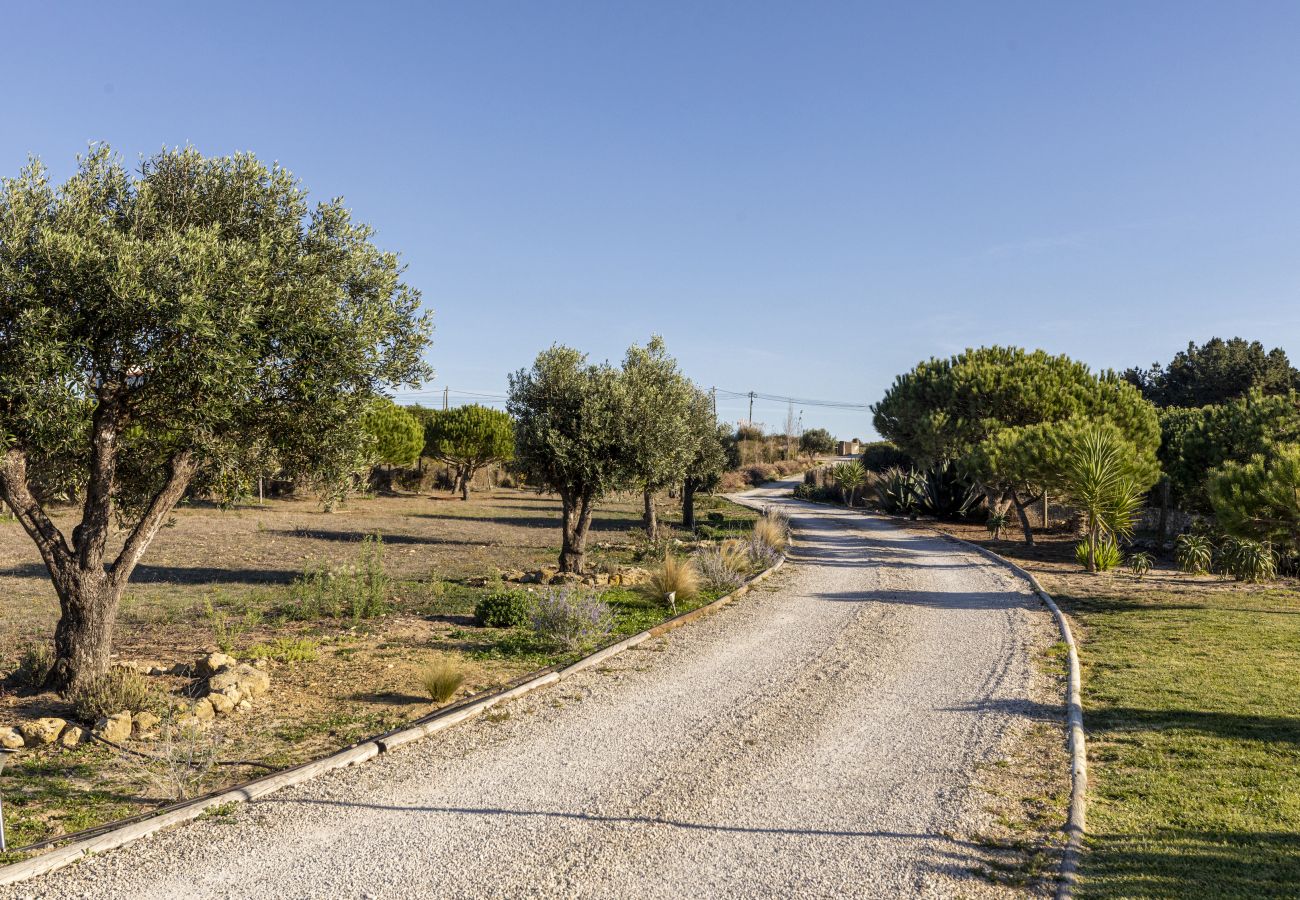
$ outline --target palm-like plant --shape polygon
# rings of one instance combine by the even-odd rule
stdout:
[[[1114,431],[1097,425],[1083,430],[1065,458],[1064,480],[1068,492],[1084,514],[1087,533],[1086,569],[1090,572],[1098,572],[1098,553],[1101,543],[1131,535],[1140,508],[1144,492],[1131,466],[1131,447]]]
[[[862,466],[855,462],[853,463],[843,463],[834,467],[833,474],[836,482],[845,494],[847,506],[853,507],[858,489],[865,485],[867,478],[866,473]]]

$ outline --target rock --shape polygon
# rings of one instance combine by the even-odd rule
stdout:
[[[154,665],[149,668],[146,674],[153,677],[163,676],[171,673],[172,669],[168,667],[164,667],[160,665]]]
[[[7,749],[22,749],[25,745],[25,740],[21,733],[16,729],[12,727],[4,727],[0,729],[0,747]]]
[[[114,715],[100,718],[96,723],[92,731],[94,735],[115,743],[121,743],[131,738],[133,722],[130,712],[121,712]]]
[[[236,665],[238,661],[225,653],[215,652],[199,660],[195,667],[195,672],[198,677],[210,677]]]
[[[649,579],[650,574],[646,569],[638,567],[622,567],[615,573],[619,579],[617,583],[626,586],[632,586],[644,583]]]
[[[557,573],[552,575],[547,583],[553,585],[582,584],[582,576],[576,573]]]
[[[24,722],[18,725],[18,730],[23,738],[26,745],[31,746],[52,744],[60,735],[67,724],[63,719],[49,717]]]
[[[593,583],[598,586],[608,585],[610,582],[610,574],[605,572],[598,572],[592,574]]]
[[[77,725],[69,725],[64,730],[59,738],[59,743],[63,746],[70,749],[75,749],[90,738],[85,729]]]
[[[209,703],[214,712],[219,715],[228,715],[233,709],[235,704],[227,695],[220,693],[211,693],[204,699]]]
[[[194,668],[193,664],[181,662],[172,666],[165,674],[169,674],[175,676],[179,676],[188,677],[194,674]]]
[[[191,713],[197,720],[204,722],[212,720],[215,716],[215,710],[211,701],[206,698],[202,698],[195,703],[192,708]]]
[[[265,693],[270,688],[270,678],[267,673],[246,664],[240,664],[210,678],[208,684],[209,692],[224,693],[233,686],[246,698],[250,697],[255,698]]]
[[[522,570],[512,570],[503,574],[502,577],[504,581],[519,583],[521,583],[526,576],[526,573]]]
[[[247,712],[252,709],[252,704],[248,699],[244,699],[235,707],[241,712]]]
[[[133,718],[133,733],[137,738],[142,737],[155,731],[161,721],[160,717],[153,713],[148,711],[142,711],[135,714]]]
[[[202,730],[203,723],[190,713],[186,713],[175,718],[169,730],[170,738],[179,739],[196,734]]]
[[[539,572],[530,572],[525,574],[517,581],[522,584],[535,584],[542,583],[543,573]]]

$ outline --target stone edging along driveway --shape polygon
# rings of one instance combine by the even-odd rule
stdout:
[[[439,710],[407,726],[361,742],[329,756],[260,778],[235,788],[184,803],[143,820],[131,822],[18,863],[0,867],[0,886],[14,884],[59,870],[88,855],[109,851],[161,830],[195,820],[212,808],[259,799],[283,788],[306,782],[333,770],[361,764],[391,750],[429,736],[476,717],[498,705],[574,675],[624,651],[694,621],[738,599],[784,566],[787,557],[782,556],[777,562],[729,594],[699,608],[681,614],[637,634],[599,650],[561,669],[543,669],[516,686]],[[759,509],[766,505],[733,497],[733,502]]]

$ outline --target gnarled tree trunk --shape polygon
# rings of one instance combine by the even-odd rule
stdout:
[[[695,494],[698,489],[696,482],[692,479],[687,479],[683,482],[682,493],[682,506],[683,528],[692,531],[696,528],[695,513]]]
[[[592,499],[588,496],[573,497],[562,494],[563,517],[562,526],[562,545],[559,561],[560,572],[582,574],[585,567],[585,544],[590,525],[592,513]]]
[[[658,523],[657,518],[657,512],[654,500],[654,492],[648,489],[643,492],[644,509],[643,514],[643,526],[649,539],[654,540],[657,534]]]

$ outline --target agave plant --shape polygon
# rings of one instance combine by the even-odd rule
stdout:
[[[1181,571],[1193,575],[1206,573],[1211,568],[1214,554],[1214,547],[1209,538],[1204,535],[1188,533],[1178,536],[1175,542],[1175,561]]]
[[[994,540],[1001,540],[1002,531],[1007,526],[1009,518],[1005,511],[990,511],[988,518],[986,522],[986,527]]]
[[[961,476],[954,462],[947,461],[912,475],[918,507],[922,512],[941,518],[951,518],[965,513],[979,498],[978,492]]]
[[[1075,556],[1078,563],[1092,572],[1105,572],[1115,568],[1123,562],[1123,555],[1117,542],[1111,536],[1107,535],[1095,544],[1087,540],[1080,542],[1076,547]]]
[[[880,474],[875,487],[881,509],[888,514],[903,515],[915,511],[917,504],[917,478],[915,473],[906,471],[898,467],[891,467]]]
[[[1131,572],[1140,580],[1144,578],[1150,571],[1153,565],[1153,558],[1151,554],[1147,552],[1136,552],[1129,557],[1129,567]]]
[[[1239,581],[1250,582],[1268,581],[1276,577],[1277,567],[1276,556],[1270,544],[1247,539],[1231,538],[1223,544],[1220,555],[1221,569]]]

